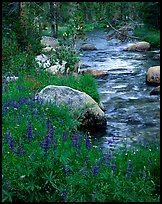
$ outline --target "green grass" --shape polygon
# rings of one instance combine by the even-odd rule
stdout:
[[[141,40],[143,40],[149,42],[151,44],[151,48],[156,49],[160,49],[160,30],[157,30],[144,27],[145,28],[142,28],[134,30],[134,35],[141,38]]]

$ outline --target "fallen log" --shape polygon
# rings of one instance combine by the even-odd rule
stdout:
[[[121,35],[127,38],[135,39],[139,39],[139,37],[131,36],[126,35],[122,33],[118,30],[115,28],[108,22],[109,26],[116,32]]]

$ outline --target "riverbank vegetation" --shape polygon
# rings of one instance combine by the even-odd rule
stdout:
[[[56,38],[60,36],[62,42],[64,38],[69,43],[71,39],[75,44],[75,40],[82,39],[86,30],[90,30],[96,27],[105,27],[107,21],[119,25],[128,16],[133,20],[139,20],[141,10],[146,3],[132,2],[116,2],[109,4],[102,2],[93,2],[90,4],[85,2],[3,2],[2,37],[2,71],[3,75],[2,90],[2,202],[9,202],[89,202],[160,202],[160,150],[159,143],[155,135],[153,135],[152,141],[141,142],[132,148],[127,147],[127,136],[123,142],[123,148],[116,150],[113,148],[114,144],[114,140],[107,140],[108,146],[107,151],[101,146],[95,146],[92,135],[87,132],[80,132],[78,128],[80,124],[79,120],[70,108],[56,105],[49,106],[44,104],[35,98],[35,94],[49,84],[69,86],[88,94],[99,103],[100,99],[95,79],[89,75],[75,77],[71,75],[59,76],[51,75],[43,70],[38,69],[38,66],[35,61],[35,56],[41,53],[42,46],[40,42],[41,37],[45,29],[48,33],[51,25],[51,36]],[[6,77],[10,75],[20,77],[15,81],[7,81]],[[74,59],[69,58],[69,64],[72,64]],[[136,14],[133,9],[137,9]],[[64,25],[69,23],[69,27]],[[125,8],[129,7],[129,11]]]
[[[134,35],[140,38],[141,40],[146,41],[150,43],[152,49],[160,49],[160,30],[156,29],[151,29],[147,27],[143,27],[145,28],[142,28],[134,30]]]

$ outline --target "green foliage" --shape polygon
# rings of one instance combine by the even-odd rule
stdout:
[[[67,29],[63,35],[63,37],[66,41],[67,44],[72,43],[74,47],[76,43],[76,42],[78,39],[82,39],[85,40],[85,27],[83,19],[83,15],[81,11],[82,10],[77,10],[77,11],[72,18],[67,27]]]
[[[152,48],[160,49],[160,30],[155,29],[151,29],[145,26],[146,27],[134,30],[134,35],[140,37],[141,39],[150,43]]]
[[[144,5],[142,10],[143,14],[143,19],[144,23],[148,26],[151,26],[151,28],[160,29],[160,2],[144,2]]]
[[[66,45],[60,41],[59,45],[61,46],[57,47],[56,47],[55,51],[50,53],[50,57],[53,64],[55,64],[57,62],[62,65],[64,61],[65,65],[65,73],[63,74],[72,73],[74,71],[76,71],[77,64],[78,64],[80,60],[79,55],[77,51],[74,47]]]

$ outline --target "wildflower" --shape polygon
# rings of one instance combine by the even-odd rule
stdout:
[[[8,145],[10,142],[10,131],[8,130],[6,134],[6,141]]]
[[[79,147],[80,145],[79,141],[78,140],[78,135],[75,133],[73,136],[73,147]]]
[[[10,149],[13,150],[14,150],[14,140],[12,139],[10,139]]]
[[[63,134],[62,142],[63,140],[63,142],[67,141],[68,135],[68,130],[66,130]]]
[[[38,130],[36,130],[35,137],[36,139],[38,136]]]
[[[116,171],[116,164],[112,164],[112,168],[113,172]]]
[[[53,141],[54,149],[56,149],[56,141],[53,137]]]
[[[78,141],[76,140],[78,140],[78,135],[76,134],[73,135],[74,140]]]
[[[19,140],[17,152],[19,151],[21,157],[23,155],[25,151],[22,149],[22,145],[20,141]]]
[[[51,126],[50,123],[50,119],[48,117],[47,124],[47,128],[49,131]]]
[[[131,167],[133,163],[133,162],[129,160],[128,162],[128,166],[126,171],[126,175],[129,176],[130,176],[130,174],[133,170]]]
[[[28,142],[32,142],[30,140],[31,137],[32,139],[32,126],[30,126],[32,125],[28,126],[28,140],[29,138]]]
[[[128,165],[132,165],[133,163],[130,159],[128,162]]]
[[[98,175],[98,166],[96,164],[93,169],[92,176],[96,175],[97,173]]]
[[[85,175],[87,171],[87,166],[84,166],[83,171],[83,173],[81,174]]]
[[[48,155],[47,152],[50,147],[49,139],[47,138],[45,141],[44,145],[43,146],[44,152],[45,152],[44,156],[47,156]]]
[[[27,176],[23,175],[19,177],[22,178],[22,179],[26,177]]]
[[[86,146],[88,150],[91,148],[90,139],[88,135],[86,138]]]

